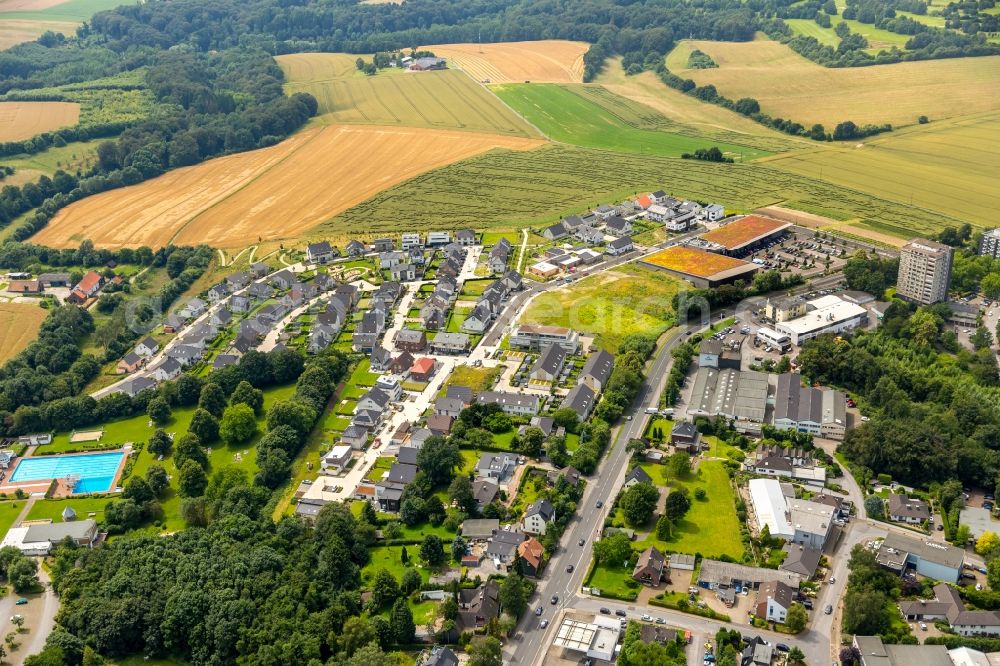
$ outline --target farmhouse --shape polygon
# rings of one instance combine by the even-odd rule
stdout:
[[[12,280],[8,283],[7,290],[9,293],[22,294],[35,294],[42,293],[44,289],[43,285],[36,279],[34,280]]]
[[[422,57],[414,60],[410,63],[409,68],[412,71],[426,71],[447,69],[446,61],[444,58],[430,57]]]

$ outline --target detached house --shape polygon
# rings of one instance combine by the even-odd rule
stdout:
[[[630,236],[622,236],[608,243],[605,250],[608,255],[615,256],[623,255],[634,250],[634,244]]]
[[[517,548],[518,554],[520,558],[524,575],[531,577],[537,577],[540,572],[544,553],[544,549],[541,543],[533,537],[529,537],[528,539],[520,543]]]
[[[760,584],[757,594],[756,616],[777,623],[784,623],[788,612],[793,602],[795,592],[791,587],[780,581],[769,581]]]
[[[533,381],[555,382],[558,378],[565,364],[567,356],[567,351],[561,346],[557,344],[550,344],[545,347],[532,369],[529,376]]]
[[[633,226],[631,222],[619,216],[612,216],[606,221],[605,230],[607,233],[617,237],[627,236],[633,234]]]
[[[641,552],[632,573],[632,578],[642,584],[649,586],[657,586],[666,578],[668,569],[666,563],[666,558],[659,550],[654,547],[650,547]]]
[[[888,499],[888,513],[891,520],[897,522],[901,522],[909,524],[921,524],[930,519],[930,511],[926,502],[915,498],[911,498],[901,494],[891,494]]]
[[[542,499],[530,505],[526,510],[523,522],[523,529],[525,533],[540,535],[544,535],[549,524],[555,520],[555,510],[551,503],[546,499]]]
[[[135,346],[134,353],[140,356],[147,357],[154,355],[159,348],[159,345],[157,341],[151,337],[147,337]]]
[[[133,352],[129,352],[117,363],[116,368],[117,373],[122,374],[129,374],[134,372],[142,366],[144,360],[143,357]]]
[[[336,250],[331,246],[329,242],[323,241],[318,243],[308,244],[306,250],[306,256],[309,263],[318,264],[325,264],[333,260],[337,254]]]
[[[456,232],[455,239],[459,244],[466,247],[473,246],[476,244],[477,238],[475,231],[471,229],[463,229]]]
[[[352,239],[346,244],[345,251],[349,257],[359,257],[364,255],[367,250],[366,246],[360,242]]]
[[[635,466],[628,474],[622,487],[626,490],[639,483],[652,483],[652,478],[639,466]]]

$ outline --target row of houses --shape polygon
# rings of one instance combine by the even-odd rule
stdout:
[[[387,281],[380,284],[370,297],[370,306],[356,325],[352,337],[352,347],[356,352],[370,353],[379,342],[386,329],[390,314],[402,295],[403,289],[400,283],[392,281]]]
[[[336,287],[326,302],[324,309],[315,316],[310,330],[307,349],[311,353],[317,353],[325,349],[336,340],[351,316],[361,297],[356,285],[344,284]]]
[[[472,333],[484,333],[500,313],[513,292],[520,290],[523,286],[520,274],[513,270],[509,270],[500,278],[492,282],[484,291],[477,301],[473,309],[466,317],[461,326],[462,330]]]
[[[415,249],[420,250],[426,247],[430,248],[448,245],[452,243],[467,247],[477,244],[477,233],[471,229],[463,229],[455,232],[443,231],[432,231],[427,233],[425,239],[420,233],[410,232],[402,234],[399,247],[405,252]],[[344,254],[349,257],[360,257],[370,253],[382,253],[393,252],[396,248],[395,242],[388,238],[378,238],[370,246],[355,239],[348,241],[344,248]],[[309,263],[318,264],[326,264],[341,256],[341,252],[326,241],[308,244],[306,248],[306,258]]]

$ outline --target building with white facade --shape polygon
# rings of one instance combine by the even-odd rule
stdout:
[[[788,334],[793,344],[800,345],[805,341],[827,333],[833,334],[848,331],[868,323],[867,310],[859,305],[846,301],[835,295],[828,295],[806,302],[806,314],[789,320],[776,323],[774,327],[778,332]]]

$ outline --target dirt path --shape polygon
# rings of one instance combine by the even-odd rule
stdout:
[[[805,227],[810,228],[834,231],[841,231],[858,237],[865,238],[894,247],[901,247],[906,243],[906,239],[855,225],[860,221],[855,219],[840,221],[818,215],[777,206],[767,206],[756,210],[756,212]]]
[[[523,272],[523,266],[524,258],[526,253],[529,234],[528,229],[522,229],[522,242],[520,250],[517,264],[517,268],[518,272]]]
[[[220,267],[226,267],[226,255],[222,249],[217,249],[218,254],[219,258],[219,262]]]

